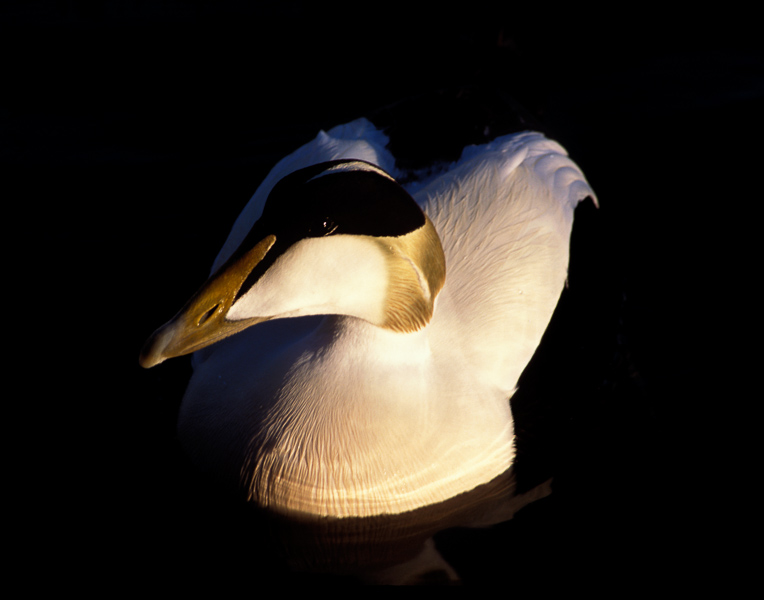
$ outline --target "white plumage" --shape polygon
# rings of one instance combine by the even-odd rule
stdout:
[[[403,512],[444,500],[486,483],[508,469],[514,461],[514,432],[509,400],[520,376],[539,343],[565,284],[573,210],[578,202],[594,195],[583,175],[560,145],[535,132],[523,132],[465,149],[460,160],[404,186],[431,221],[442,243],[446,280],[435,301],[432,317],[424,327],[399,330],[383,324],[384,315],[396,310],[381,301],[390,282],[388,251],[397,255],[410,246],[392,247],[396,239],[343,235],[300,240],[274,262],[252,288],[232,305],[229,320],[268,319],[195,352],[193,375],[181,407],[179,432],[182,443],[200,465],[242,484],[253,501],[276,510],[343,517]],[[323,133],[276,165],[240,215],[213,266],[213,274],[229,260],[258,220],[271,190],[287,173],[328,160],[357,159],[376,165],[395,178],[400,178],[384,134],[363,118]],[[143,362],[148,367],[174,354],[161,355],[179,326],[157,331],[144,352]],[[430,262],[405,257],[425,299],[436,290],[426,271]]]

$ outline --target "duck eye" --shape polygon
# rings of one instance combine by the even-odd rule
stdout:
[[[331,218],[327,217],[322,218],[317,220],[315,224],[310,227],[310,233],[315,236],[327,236],[333,233],[337,228],[337,226]]]

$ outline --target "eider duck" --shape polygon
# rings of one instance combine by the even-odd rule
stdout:
[[[535,131],[523,131],[465,148],[457,161],[413,175],[398,168],[385,133],[364,118],[326,131],[276,164],[240,215],[212,267],[212,276],[173,319],[154,333],[146,343],[139,361],[147,369],[169,358],[194,352],[194,371],[180,409],[178,430],[181,443],[197,464],[242,486],[251,502],[281,513],[336,517],[360,517],[401,513],[438,503],[489,482],[511,467],[515,458],[515,438],[510,399],[547,326],[566,282],[573,211],[580,200],[596,198],[584,175],[560,144]]]

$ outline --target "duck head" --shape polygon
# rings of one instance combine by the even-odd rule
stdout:
[[[270,192],[262,214],[240,246],[174,317],[151,336],[141,352],[140,364],[147,369],[169,358],[194,352],[258,323],[277,318],[324,314],[353,316],[380,327],[399,332],[413,332],[425,326],[432,316],[435,298],[445,282],[445,256],[433,224],[408,193],[389,174],[372,164],[357,159],[320,163],[286,175]]]

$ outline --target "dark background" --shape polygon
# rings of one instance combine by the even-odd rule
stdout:
[[[602,9],[504,6],[501,11],[478,2],[431,8],[398,3],[370,6],[301,2],[24,2],[2,8],[3,91],[0,97],[0,164],[5,171],[6,295],[13,361],[9,363],[9,461],[24,530],[19,553],[24,565],[47,566],[78,582],[92,583],[94,571],[117,582],[208,578],[284,581],[284,573],[252,531],[237,526],[240,511],[199,483],[174,442],[175,418],[190,366],[179,360],[145,372],[136,363],[143,340],[178,309],[203,280],[234,219],[273,164],[318,132],[401,99],[444,89],[486,89],[509,93],[549,127],[582,167],[601,200],[591,244],[579,255],[592,259],[588,291],[601,294],[581,301],[568,373],[586,367],[596,390],[565,414],[576,444],[565,450],[558,495],[514,523],[492,530],[444,535],[442,552],[462,570],[465,582],[570,583],[573,588],[670,580],[678,584],[734,579],[748,568],[744,556],[726,561],[748,529],[752,474],[746,461],[757,439],[744,431],[756,393],[737,390],[757,345],[754,234],[762,192],[760,142],[764,81],[756,18],[732,5],[682,11],[644,5]]]

